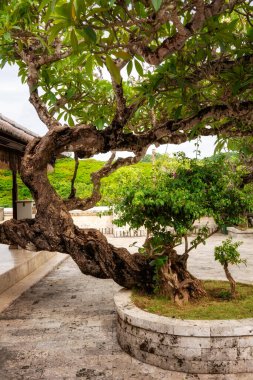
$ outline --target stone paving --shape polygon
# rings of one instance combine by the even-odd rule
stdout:
[[[192,375],[166,371],[140,362],[132,358],[122,351],[117,343],[115,327],[116,323],[113,301],[113,295],[120,287],[111,280],[100,280],[81,274],[75,263],[71,259],[67,259],[63,264],[25,293],[5,311],[0,316],[0,380],[42,379],[47,380],[61,379],[114,380],[156,380],[253,380],[253,373],[242,377],[238,375]],[[203,245],[200,251],[203,255],[200,261],[193,253],[190,266],[197,265],[197,273],[203,270],[204,276],[210,277],[214,274],[211,270],[211,261],[210,249],[206,260]],[[252,280],[253,259],[250,255],[253,241],[249,241],[244,248],[243,257],[247,256],[249,261],[247,269],[241,276],[244,280]],[[115,244],[128,246],[130,239],[112,239]],[[210,244],[216,244],[225,237],[217,236]],[[210,267],[205,273],[205,266]]]

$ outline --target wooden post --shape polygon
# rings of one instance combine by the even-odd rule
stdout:
[[[17,178],[17,172],[16,170],[12,170],[12,199],[13,215],[13,219],[17,219],[17,205],[18,195]]]

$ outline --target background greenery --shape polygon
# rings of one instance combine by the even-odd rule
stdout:
[[[176,157],[170,158],[166,155],[161,155],[157,154],[154,163],[152,163],[152,155],[146,155],[141,162],[135,165],[120,168],[114,173],[102,180],[102,185],[101,189],[102,197],[100,204],[112,206],[119,203],[121,196],[121,191],[125,188],[138,184],[146,187],[148,179],[151,177],[155,179],[157,173],[165,171],[172,172],[176,171],[180,163],[180,154]],[[67,198],[70,193],[71,180],[73,175],[75,162],[72,158],[64,158],[56,161],[54,171],[49,174],[49,179],[55,189],[63,198]],[[93,159],[86,159],[84,160],[79,160],[79,166],[75,186],[77,191],[76,195],[79,197],[87,197],[91,194],[92,188],[90,174],[100,169],[106,163],[101,161]],[[12,207],[12,178],[10,170],[0,170],[0,207]],[[18,195],[19,199],[31,199],[32,197],[28,189],[18,177]],[[244,192],[246,196],[252,197],[253,191],[252,183],[244,186]],[[237,165],[237,171],[244,171],[243,166]],[[211,160],[218,160],[218,156],[214,156]],[[184,165],[188,165],[186,160]],[[217,173],[219,178],[219,169]],[[224,185],[226,188],[226,179]]]
[[[70,193],[70,186],[75,164],[74,160],[70,158],[65,158],[57,161],[55,165],[54,172],[49,174],[49,178],[55,189],[62,197],[67,198]],[[121,182],[137,176],[139,172],[145,173],[151,171],[152,164],[143,162],[133,166],[119,169],[116,173],[113,173],[110,177],[103,180],[102,187],[102,192],[105,196],[102,202],[104,204],[109,202],[111,192],[120,182],[120,177],[122,177]],[[90,174],[100,169],[105,163],[94,159],[79,160],[79,167],[75,185],[78,197],[85,197],[89,196],[92,190],[92,185],[90,179]],[[12,178],[10,170],[0,170],[0,207],[12,207]],[[18,178],[18,193],[19,199],[32,199],[31,195],[28,189],[22,182],[20,178]]]

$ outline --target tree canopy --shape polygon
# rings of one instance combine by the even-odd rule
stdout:
[[[131,228],[139,228],[144,225],[153,235],[160,234],[166,236],[171,245],[177,244],[179,239],[191,231],[195,221],[205,216],[212,216],[219,227],[241,224],[247,213],[253,210],[253,196],[245,190],[243,182],[244,176],[247,171],[245,167],[239,165],[238,157],[231,157],[224,155],[219,155],[201,160],[189,159],[181,155],[174,166],[166,160],[159,165],[159,161],[155,166],[152,173],[146,173],[138,178],[126,182],[114,190],[114,207],[118,217],[118,223],[122,225],[129,224]],[[174,229],[168,231],[168,226]]]
[[[117,133],[124,136],[124,141],[94,146],[94,153],[111,149],[127,149],[136,151],[153,143],[180,143],[197,135],[250,135],[252,122],[252,59],[253,28],[250,19],[252,15],[252,5],[250,1],[208,1],[200,0],[191,2],[157,1],[116,1],[50,0],[38,1],[26,0],[8,1],[1,1],[0,31],[1,39],[0,57],[2,66],[7,62],[18,64],[20,77],[30,87],[30,99],[41,119],[50,129],[65,123],[72,127],[80,124],[95,128],[96,134],[104,138],[115,133],[112,129],[117,129]],[[92,153],[81,149],[84,157]]]

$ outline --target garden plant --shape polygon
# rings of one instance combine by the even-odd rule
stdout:
[[[234,298],[236,297],[236,283],[230,272],[228,268],[228,265],[237,265],[243,263],[246,265],[246,260],[240,258],[240,254],[238,250],[238,247],[243,243],[241,242],[232,242],[232,238],[228,238],[219,246],[215,247],[215,260],[219,261],[222,266],[223,266],[225,273],[226,276],[230,284],[231,292],[231,297]]]
[[[170,167],[165,160],[157,162],[149,176],[146,174],[131,182],[126,182],[124,186],[115,190],[114,203],[114,208],[118,216],[116,223],[121,226],[127,224],[134,229],[144,226],[150,234],[139,252],[150,259],[150,264],[154,269],[154,285],[153,289],[157,294],[166,296],[173,299],[177,304],[181,305],[191,299],[206,295],[203,283],[193,276],[187,269],[187,262],[190,252],[216,232],[222,225],[238,225],[247,211],[252,210],[253,204],[253,196],[245,191],[243,183],[244,175],[244,168],[239,166],[237,158],[225,155],[221,155],[201,160],[189,159],[180,154],[177,161],[177,168]],[[228,268],[228,264],[238,264],[243,262],[237,249],[241,243],[239,242],[232,243],[231,239],[227,239],[221,246],[215,248],[215,259],[220,262],[231,285],[231,292],[233,299],[235,295],[235,282]],[[194,222],[204,216],[212,216],[217,224],[217,229],[209,230],[208,224],[198,229],[191,242],[187,236],[193,232]],[[178,254],[175,248],[184,241],[184,254]]]

